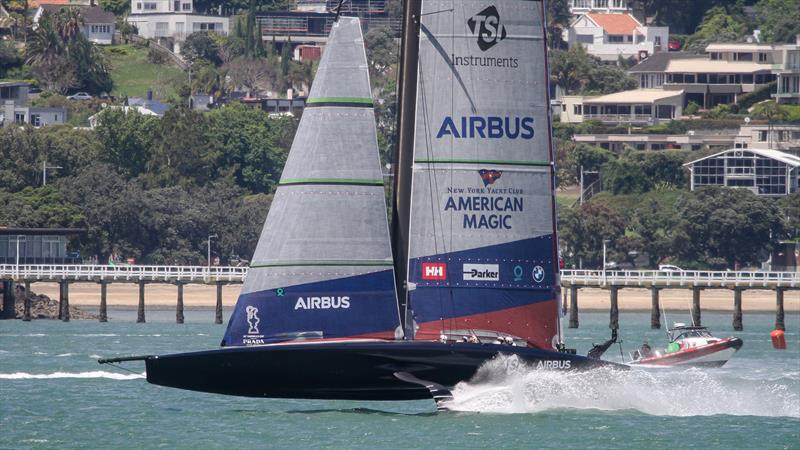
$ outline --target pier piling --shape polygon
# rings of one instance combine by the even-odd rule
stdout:
[[[222,292],[223,284],[220,282],[216,282],[216,303],[215,320],[215,324],[223,324],[222,298]]]
[[[3,311],[1,319],[13,319],[16,317],[15,308],[15,287],[13,281],[3,281]]]
[[[742,293],[743,289],[739,288],[734,288],[734,301],[733,326],[734,331],[743,331],[742,299]]]
[[[60,280],[60,309],[60,317],[63,322],[70,322],[69,297],[69,282],[65,280]]]
[[[570,296],[569,319],[569,328],[573,328],[577,329],[579,327],[578,304],[578,287],[574,285],[570,285]]]
[[[700,298],[701,288],[694,286],[696,287],[692,287],[692,308],[691,312],[692,316],[692,324],[695,326],[701,326],[701,313]]]
[[[776,290],[776,312],[775,329],[785,331],[784,310],[784,289],[778,288]]]
[[[24,284],[25,292],[24,291],[23,306],[23,316],[22,321],[31,321],[31,311],[30,306],[31,308],[30,289],[30,281],[25,280]]]
[[[177,287],[177,295],[176,318],[176,324],[184,324],[184,306],[183,293],[184,283],[179,282],[176,283]]]
[[[616,286],[612,286],[610,293],[610,300],[611,304],[610,309],[610,317],[609,328],[614,329],[619,329],[619,317],[618,298],[618,294],[620,287]]]
[[[137,316],[137,323],[145,323],[145,282],[140,280],[138,284],[139,286],[139,298]]]
[[[661,329],[660,314],[659,288],[652,286],[651,289],[651,329]]]
[[[102,280],[100,283],[101,294],[100,305],[99,318],[99,322],[108,322],[107,313],[107,289],[108,283]]]

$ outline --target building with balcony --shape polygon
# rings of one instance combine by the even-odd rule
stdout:
[[[742,126],[734,140],[734,147],[738,149],[770,149],[777,150],[800,156],[800,124],[782,123],[784,124],[750,124]]]
[[[679,150],[694,151],[709,149],[727,149],[732,148],[736,134],[736,130],[716,130],[707,132],[690,132],[686,134],[675,135],[655,134],[596,134],[574,135],[572,140],[577,143],[583,143],[599,147],[614,152],[620,153],[629,148],[641,151]]]
[[[691,190],[705,186],[722,186],[736,188],[748,189],[758,195],[774,197],[788,195],[797,191],[800,178],[800,157],[772,149],[730,149],[688,163],[683,165],[690,170]]]
[[[637,78],[640,88],[661,88],[667,90],[684,90],[686,104],[691,101],[706,109],[722,104],[738,103],[739,97],[776,81],[776,92],[771,95],[781,103],[800,103],[800,44],[780,44],[774,45],[739,43],[730,44],[711,44],[707,46],[705,54],[699,55],[684,53],[661,53],[649,57],[630,69],[628,73]]]
[[[588,120],[598,120],[604,123],[614,124],[653,125],[680,117],[683,109],[683,91],[669,91],[654,89],[639,89],[592,97],[578,96],[562,96],[562,110],[560,116],[561,122],[572,123],[578,123]]]
[[[570,12],[574,15],[584,14],[589,12],[612,13],[626,13],[629,11],[628,4],[628,0],[570,0]]]
[[[226,36],[229,32],[230,22],[228,17],[209,15],[195,14],[193,0],[131,0],[131,11],[126,20],[137,28],[138,35],[145,38],[158,40],[165,44],[171,44],[175,52],[179,52],[180,45],[189,34],[196,32],[212,32]]]
[[[565,32],[564,39],[570,47],[577,45],[583,45],[588,53],[597,57],[604,61],[617,61],[619,57],[628,58],[633,57],[643,59],[655,53],[666,49],[669,35],[669,27],[659,27],[645,26],[632,15],[627,13],[605,13],[589,12],[576,17]]]

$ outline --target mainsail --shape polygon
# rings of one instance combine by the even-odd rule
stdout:
[[[409,238],[408,297],[419,339],[438,339],[441,334],[495,332],[520,339],[542,349],[553,349],[558,339],[558,269],[555,230],[553,180],[543,2],[519,0],[424,0],[422,6]]]
[[[342,17],[334,24],[268,216],[258,243],[250,270],[228,325],[222,346],[251,345],[301,339],[330,339],[360,337],[394,339],[400,323],[396,297],[382,174],[380,166],[368,69],[360,24],[357,18]]]

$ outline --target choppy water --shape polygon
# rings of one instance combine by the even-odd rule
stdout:
[[[759,448],[800,448],[800,315],[787,315],[788,351],[772,351],[768,337],[775,317],[765,314],[745,314],[744,347],[725,368],[608,372],[603,370],[570,374],[530,370],[512,358],[500,359],[482,369],[482,383],[460,385],[454,392],[453,412],[436,413],[432,402],[364,402],[249,399],[188,392],[150,385],[144,380],[143,365],[129,364],[133,374],[96,364],[97,357],[160,353],[216,347],[223,333],[223,327],[211,324],[213,311],[188,311],[186,325],[175,325],[172,311],[148,311],[148,324],[132,324],[136,312],[112,311],[112,322],[104,324],[94,322],[0,321],[0,448],[405,448]],[[568,341],[584,354],[592,343],[607,338],[607,314],[582,313],[580,330],[567,330]],[[664,331],[649,330],[649,314],[621,313],[623,346],[631,350],[647,335],[652,343],[663,342]],[[705,313],[702,320],[719,335],[731,335],[731,315]],[[612,347],[606,356],[620,360],[619,347]]]

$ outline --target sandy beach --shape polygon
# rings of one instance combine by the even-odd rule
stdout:
[[[176,306],[177,288],[173,284],[146,284],[145,293],[145,307],[164,308]],[[187,308],[210,308],[215,306],[216,298],[216,286],[210,286],[189,284],[184,286],[184,303]],[[111,283],[108,288],[107,302],[109,307],[135,307],[138,303],[138,285],[131,283]],[[72,283],[69,288],[70,303],[77,306],[96,307],[100,304],[100,286],[95,283]],[[776,295],[773,290],[744,290],[742,301],[744,311],[766,311],[771,312],[775,310]],[[710,289],[702,291],[701,302],[702,310],[733,311],[733,290]],[[619,306],[621,310],[649,310],[651,303],[650,291],[646,289],[626,288],[619,291]],[[610,298],[609,291],[595,288],[584,288],[579,291],[578,304],[580,310],[608,310],[610,306]],[[660,292],[660,303],[666,310],[689,310],[691,303],[691,289],[665,289]],[[784,296],[784,303],[786,312],[800,313],[800,290],[786,290]],[[58,299],[58,283],[34,283],[31,288],[34,293],[46,295],[54,299]],[[233,307],[238,297],[241,285],[225,285],[223,289],[223,305],[227,308]]]

